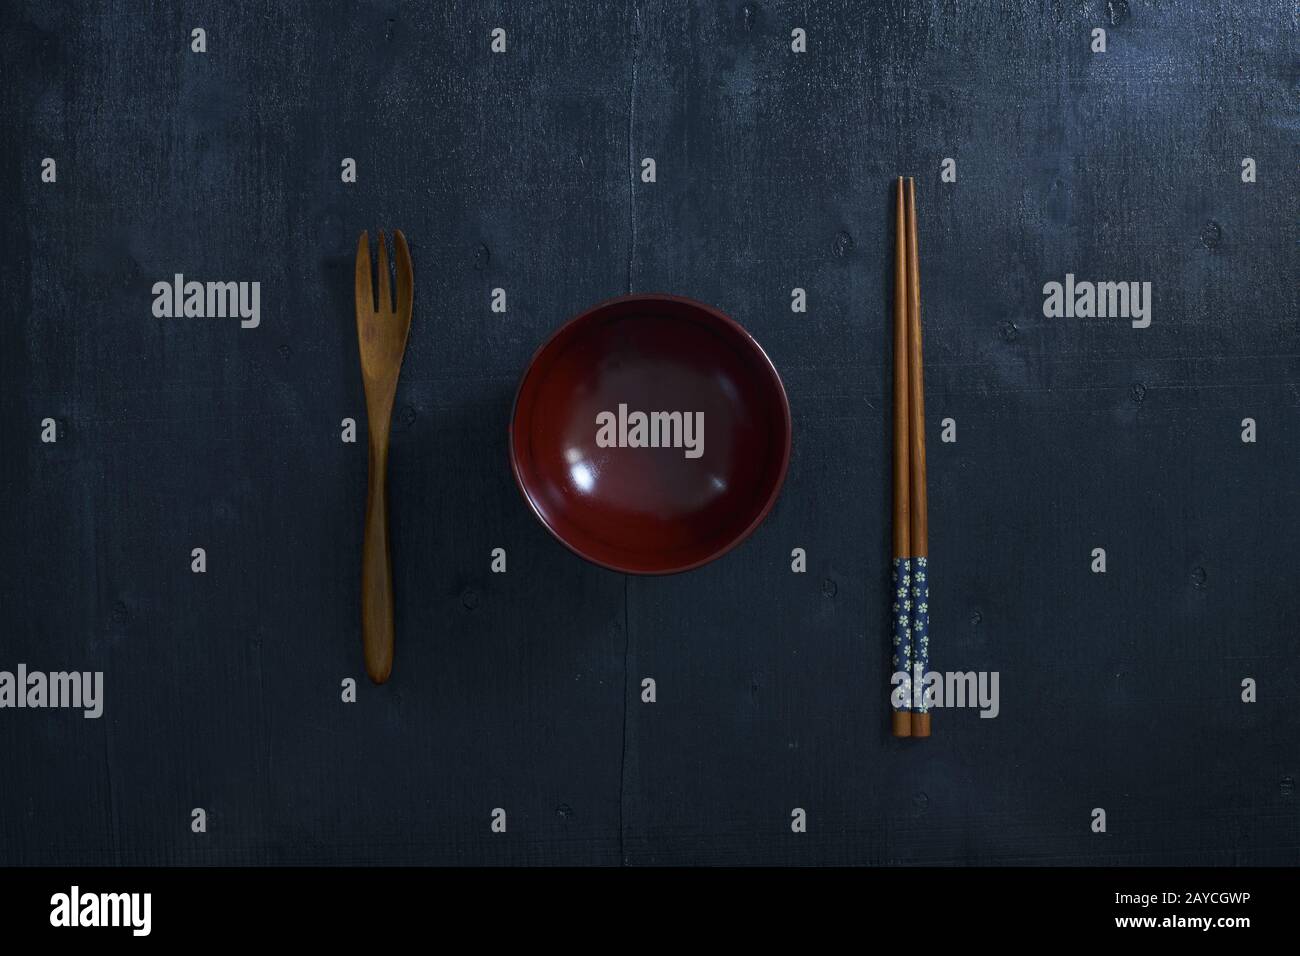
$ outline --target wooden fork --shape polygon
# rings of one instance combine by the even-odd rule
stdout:
[[[394,231],[396,278],[396,304],[392,304],[385,237],[379,232],[378,273],[378,304],[372,293],[370,249],[367,231],[360,235],[356,254],[355,273],[356,318],[361,368],[367,406],[369,458],[368,487],[363,545],[361,606],[363,647],[367,672],[373,683],[384,684],[391,672],[394,650],[393,587],[386,493],[386,473],[392,408],[412,316],[413,276],[408,247],[401,231]]]

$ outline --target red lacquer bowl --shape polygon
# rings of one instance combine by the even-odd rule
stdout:
[[[511,465],[525,499],[545,527],[568,548],[589,561],[624,573],[667,574],[696,568],[724,554],[748,536],[770,511],[783,485],[791,449],[791,416],[783,385],[770,359],[743,327],[719,311],[689,299],[665,295],[636,295],[605,301],[568,322],[541,347],[525,372],[516,396],[509,438]]]

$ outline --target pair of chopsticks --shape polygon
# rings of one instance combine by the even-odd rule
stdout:
[[[895,298],[894,309],[894,390],[893,625],[891,659],[894,673],[906,672],[911,680],[901,685],[909,690],[901,707],[895,697],[892,715],[892,732],[895,737],[930,737],[930,715],[921,692],[921,681],[929,668],[928,585],[928,535],[923,372],[920,318],[920,288],[914,180],[899,177],[896,210]]]

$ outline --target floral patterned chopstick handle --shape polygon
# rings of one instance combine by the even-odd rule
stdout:
[[[912,661],[913,657],[911,611],[913,604],[911,595],[912,577],[912,563],[910,558],[896,556],[893,560],[892,575],[893,590],[892,611],[893,630],[892,637],[892,654],[893,674],[903,673],[910,676],[912,672]],[[893,707],[896,711],[906,713],[912,709],[910,682],[905,680],[902,685],[906,690],[902,705]],[[892,699],[897,702],[896,692]]]
[[[927,556],[919,556],[912,559],[912,578],[909,591],[911,619],[910,634],[912,641],[912,662],[910,670],[912,674],[915,697],[913,711],[923,714],[929,713],[922,690],[924,678],[929,669],[929,639],[928,616],[929,569]]]

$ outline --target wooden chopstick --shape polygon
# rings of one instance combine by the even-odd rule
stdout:
[[[912,664],[914,675],[925,675],[929,670],[928,592],[929,588],[927,484],[924,420],[923,362],[920,317],[920,285],[915,192],[914,180],[908,178],[906,218],[908,265],[907,297],[908,401],[910,485],[910,544],[912,559],[912,579],[909,595],[911,605]],[[917,697],[922,702],[911,711],[911,737],[929,737],[931,730],[930,714],[922,697]]]
[[[905,191],[903,178],[899,176],[896,207],[895,290],[894,313],[893,557],[892,568],[892,675],[901,670],[911,673],[910,619],[905,600],[909,590],[911,547],[910,487],[909,352],[910,285],[907,218],[905,214]],[[897,737],[909,737],[913,731],[910,701],[892,709],[892,734]]]

